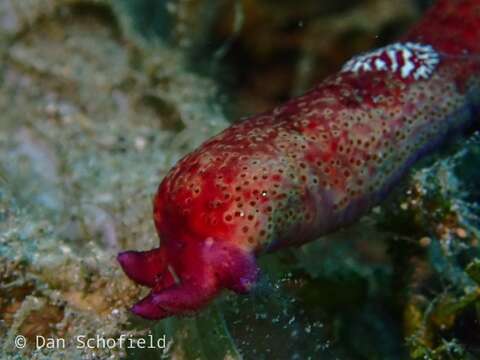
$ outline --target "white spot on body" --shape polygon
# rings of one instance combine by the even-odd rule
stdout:
[[[379,49],[355,57],[348,61],[342,68],[342,72],[351,72],[355,73],[377,71],[383,71],[395,73],[403,79],[413,78],[414,80],[427,79],[431,76],[440,61],[438,53],[434,50],[432,46],[418,43],[407,42],[405,43],[395,43]]]
[[[394,51],[393,49],[387,51],[387,54],[390,60],[391,64],[391,70],[396,73],[398,65],[397,62],[397,52],[396,48]]]
[[[407,78],[415,68],[414,64],[411,62],[407,62],[402,66],[401,70],[401,74],[402,78]]]
[[[375,68],[380,71],[384,70],[388,70],[386,62],[379,58],[375,59]]]
[[[414,78],[415,80],[419,80],[420,78],[427,79],[428,79],[429,75],[429,74],[426,69],[427,68],[420,68],[416,70],[414,74]]]
[[[366,63],[365,63],[363,67],[363,71],[371,71],[372,69],[372,68],[368,62]]]

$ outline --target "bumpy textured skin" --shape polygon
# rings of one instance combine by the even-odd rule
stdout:
[[[135,281],[152,289],[151,293],[132,308],[133,312],[145,318],[159,319],[172,315],[190,313],[202,307],[225,287],[243,294],[250,289],[259,273],[254,259],[260,254],[286,246],[302,244],[355,221],[381,200],[416,160],[454,135],[476,126],[480,102],[480,0],[444,0],[438,2],[412,30],[396,44],[354,58],[338,73],[330,77],[309,92],[278,107],[272,111],[257,115],[233,125],[182,159],[163,180],[154,201],[154,221],[161,240],[161,247],[147,252],[126,251],[118,255],[118,259],[126,274]],[[430,67],[428,73],[414,71],[424,64]],[[422,56],[426,48],[430,55]]]

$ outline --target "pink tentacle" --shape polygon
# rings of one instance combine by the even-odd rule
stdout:
[[[134,305],[131,310],[135,314],[148,319],[157,320],[173,315],[190,314],[197,310],[200,306],[204,306],[208,302],[218,293],[219,289],[216,283],[203,284],[199,284],[195,282],[190,282],[172,286],[158,293],[152,292],[146,297]]]
[[[167,266],[166,259],[166,253],[164,248],[158,248],[143,252],[139,251],[127,251],[120,253],[117,257],[117,259],[125,273],[132,280],[140,284],[151,288],[155,286],[159,278],[164,272]]]

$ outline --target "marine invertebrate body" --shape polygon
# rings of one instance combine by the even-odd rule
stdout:
[[[197,310],[225,288],[241,293],[249,291],[259,273],[254,259],[263,253],[291,245],[299,245],[353,222],[382,200],[415,161],[456,134],[475,127],[480,105],[480,41],[480,0],[441,0],[426,14],[424,19],[397,43],[357,57],[346,63],[342,70],[303,95],[275,108],[235,124],[211,139],[181,160],[161,182],[154,203],[154,219],[161,241],[161,247],[146,252],[128,251],[119,254],[118,259],[127,275],[135,281],[152,289],[151,293],[132,308],[134,313],[147,318],[156,319]]]

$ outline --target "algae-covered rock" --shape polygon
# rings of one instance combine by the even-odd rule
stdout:
[[[45,358],[81,358],[85,356],[116,357],[125,350],[118,347],[111,349],[79,349],[72,340],[77,335],[113,337],[146,334],[148,326],[132,327],[126,310],[142,293],[121,272],[115,260],[116,253],[123,248],[152,248],[158,241],[151,221],[151,198],[161,177],[181,155],[227,124],[213,102],[215,87],[212,82],[184,71],[181,54],[163,45],[146,44],[136,37],[118,5],[105,1],[32,1],[26,2],[2,1],[0,5],[0,16],[3,20],[0,100],[2,111],[0,117],[0,208],[0,325],[2,358],[17,356],[14,341],[19,333],[28,339],[24,357]],[[41,335],[67,339],[65,349],[35,350],[34,339]]]
[[[410,350],[411,357],[417,359],[476,359],[480,354],[478,348],[478,308],[480,292],[478,285],[478,249],[480,218],[477,192],[478,182],[477,172],[479,159],[476,155],[480,149],[478,135],[474,135],[469,141],[456,145],[456,149],[448,152],[431,165],[418,168],[411,177],[409,185],[394,206],[389,207],[383,219],[383,226],[397,232],[400,236],[393,240],[391,250],[394,256],[398,281],[401,285],[396,292],[403,308],[405,333]]]

